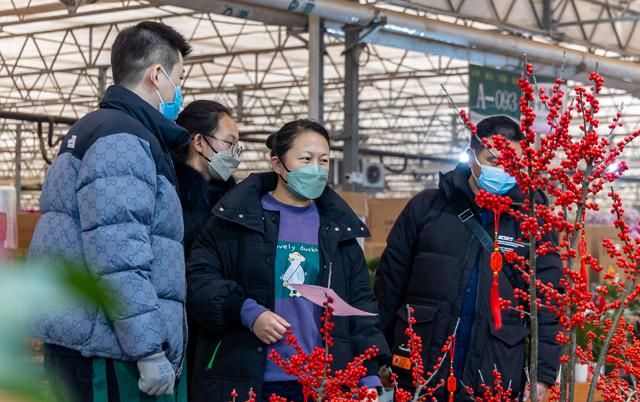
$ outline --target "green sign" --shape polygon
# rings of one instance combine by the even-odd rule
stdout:
[[[520,116],[519,103],[521,91],[518,86],[518,82],[520,75],[516,73],[474,65],[469,65],[469,108],[471,112],[481,116],[486,116],[500,114],[507,115],[519,120]]]

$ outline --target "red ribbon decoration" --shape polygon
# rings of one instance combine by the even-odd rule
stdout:
[[[446,383],[447,390],[449,393],[449,402],[454,402],[454,396],[457,389],[457,380],[455,376],[454,369],[454,361],[455,341],[456,339],[454,334],[450,342],[450,369],[449,376]]]
[[[581,272],[582,280],[584,281],[585,285],[586,286],[588,278],[587,269],[587,265],[585,259],[586,254],[587,250],[587,245],[586,241],[584,237],[584,232],[583,232],[581,237],[578,242],[578,250],[580,254],[581,258]]]
[[[499,331],[502,327],[502,323],[500,302],[499,289],[499,274],[503,266],[503,258],[498,245],[498,233],[500,214],[495,212],[494,217],[495,236],[494,241],[494,250],[491,254],[490,259],[490,267],[492,271],[492,284],[490,294],[490,306],[492,315],[494,322],[494,328]]]

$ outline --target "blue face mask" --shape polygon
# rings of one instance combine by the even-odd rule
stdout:
[[[480,166],[481,172],[479,177],[475,177],[472,169],[472,174],[479,188],[496,195],[503,195],[509,192],[516,184],[516,179],[508,174],[503,169],[493,166],[480,164],[474,154],[476,163]]]
[[[174,122],[178,116],[183,102],[183,98],[180,86],[176,86],[171,79],[162,66],[161,65],[161,70],[174,87],[174,97],[172,102],[164,102],[158,90],[156,92],[160,100],[160,103],[158,108],[161,113],[168,119]]]
[[[283,177],[283,180],[287,185],[290,191],[301,199],[314,200],[321,196],[327,184],[329,171],[317,164],[306,165],[292,170],[287,169],[283,164],[288,173],[286,180]]]

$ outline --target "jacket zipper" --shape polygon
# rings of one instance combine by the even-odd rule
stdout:
[[[217,344],[212,355],[207,367],[208,370],[212,369],[213,364],[222,342],[222,340],[220,340]]]

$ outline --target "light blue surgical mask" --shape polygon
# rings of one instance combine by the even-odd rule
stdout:
[[[481,170],[480,176],[476,177],[472,169],[472,174],[479,188],[496,195],[503,195],[509,192],[516,184],[516,179],[507,173],[501,168],[488,165],[480,164],[474,152],[474,156],[476,163],[480,166]]]
[[[283,166],[288,173],[286,180],[282,178],[287,185],[290,191],[297,196],[302,199],[314,200],[319,198],[325,190],[328,180],[329,170],[322,167],[317,164],[310,164],[291,170],[288,169],[283,162]]]
[[[168,120],[175,121],[179,114],[183,101],[182,91],[180,86],[176,86],[171,79],[162,66],[161,65],[161,70],[174,87],[174,98],[172,102],[164,102],[158,90],[156,92],[160,100],[158,109]]]

